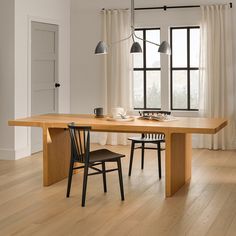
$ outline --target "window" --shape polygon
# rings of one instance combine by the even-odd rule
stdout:
[[[161,87],[160,64],[160,55],[157,51],[157,47],[156,46],[141,40],[138,40],[142,48],[143,53],[139,54],[134,54],[134,74],[133,89],[134,105],[134,109],[161,109]],[[160,43],[160,29],[156,28],[148,29],[136,29],[136,35],[143,39],[148,40],[154,42],[158,44]]]
[[[198,110],[199,80],[199,60],[200,38],[200,31],[199,27],[172,27],[170,30],[170,37],[172,53],[171,58],[171,71],[170,75],[171,79],[171,110]]]
[[[200,39],[200,27],[196,26],[187,27],[170,27],[170,41],[172,52],[170,59],[170,65],[167,65],[167,59],[163,60],[166,69],[163,69],[161,78],[160,60],[162,60],[156,46],[141,40],[138,40],[144,53],[138,54],[134,54],[133,58],[134,68],[133,92],[134,102],[134,109],[141,110],[156,109],[173,110],[194,111],[198,111],[199,91],[199,61]],[[143,29],[136,29],[135,33],[141,38],[160,44],[160,28],[145,28]],[[167,74],[167,67],[169,67],[170,75]],[[162,96],[163,101],[161,101],[161,92],[163,93]],[[165,83],[167,79],[169,83]],[[163,82],[161,85],[161,79]]]

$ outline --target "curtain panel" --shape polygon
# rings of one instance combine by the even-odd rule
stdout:
[[[113,10],[102,10],[103,34],[103,39],[108,45],[108,54],[104,58],[103,65],[104,65],[103,69],[104,87],[105,94],[104,95],[105,113],[111,114],[112,108],[119,107],[123,107],[127,111],[132,110],[132,57],[130,53],[131,39],[123,40],[131,35],[131,24],[130,11],[128,10],[117,9]],[[110,133],[108,134],[106,133],[100,136],[100,144],[109,144],[116,145],[120,144],[125,145],[127,144],[127,134],[122,134]]]
[[[199,112],[202,117],[214,117],[227,118],[229,122],[228,126],[222,130],[219,134],[213,135],[200,135],[198,145],[199,148],[217,149],[230,149],[235,148],[235,85],[233,73],[233,57],[232,52],[233,48],[232,31],[232,21],[231,10],[228,4],[222,5],[201,6],[202,15],[201,34],[200,78]]]

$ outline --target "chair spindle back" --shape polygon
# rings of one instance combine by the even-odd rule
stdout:
[[[91,127],[85,126],[77,126],[73,123],[71,123],[68,125],[69,129],[71,142],[71,154],[76,161],[83,163],[85,162],[89,162],[90,142],[90,133]]]
[[[147,110],[145,111],[139,111],[140,116],[148,116],[160,114],[169,115],[172,113],[169,111],[160,111],[158,110],[154,111],[150,111],[152,110],[148,111]],[[143,133],[142,136],[142,138],[151,139],[164,139],[165,137],[166,136],[162,133]]]

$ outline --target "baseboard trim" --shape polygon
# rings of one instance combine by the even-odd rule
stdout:
[[[15,151],[10,149],[0,149],[0,160],[15,160]]]
[[[31,152],[31,154],[36,153],[42,151],[43,151],[43,147],[42,143],[37,143],[39,144],[32,145]]]
[[[27,157],[31,155],[31,150],[29,146],[26,147],[21,149],[15,150],[15,160],[21,159]]]
[[[16,150],[10,149],[0,149],[0,160],[15,160],[22,159],[22,158],[30,156],[30,149],[27,145],[27,147],[20,149]]]

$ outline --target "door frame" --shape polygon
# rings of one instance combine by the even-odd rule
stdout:
[[[27,115],[28,117],[32,115],[31,108],[31,99],[32,101],[31,94],[31,84],[32,86],[31,79],[31,59],[32,61],[31,52],[32,52],[31,47],[31,41],[32,33],[31,28],[32,22],[36,22],[49,24],[53,24],[58,26],[58,59],[57,78],[57,82],[60,82],[60,75],[59,71],[60,59],[60,52],[59,48],[60,40],[60,21],[53,19],[44,18],[33,16],[28,16],[28,37],[27,48],[28,52],[27,61]],[[31,129],[29,126],[27,129],[27,139],[28,145],[30,149],[30,154],[32,153],[31,138]],[[57,94],[57,108],[59,111],[59,94]]]

